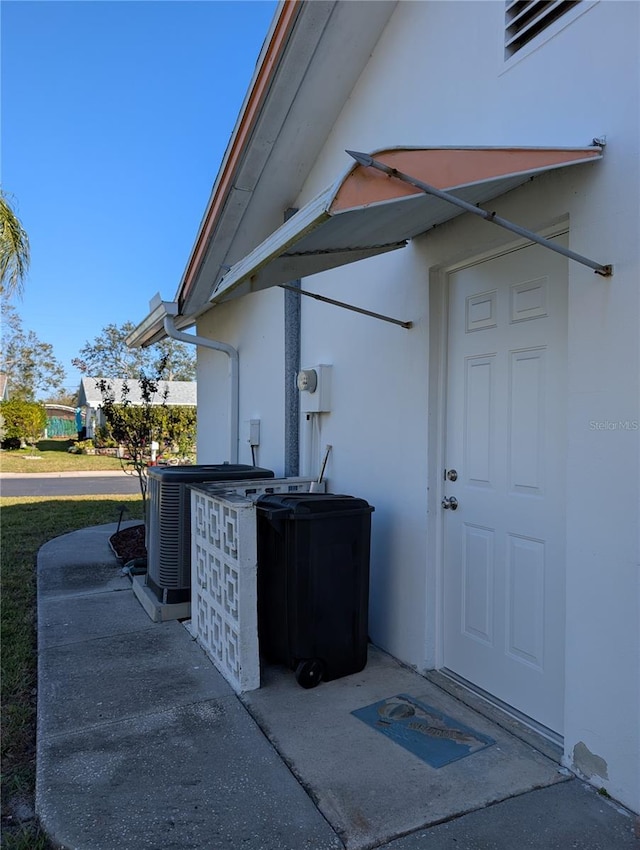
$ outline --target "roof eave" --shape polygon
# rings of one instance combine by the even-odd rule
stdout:
[[[155,343],[167,336],[164,326],[164,320],[166,316],[178,317],[178,306],[176,302],[168,302],[161,299],[158,293],[150,302],[150,312],[142,321],[125,339],[125,344],[130,348],[146,347]]]
[[[251,250],[281,223],[285,209],[293,205],[322,144],[397,4],[395,0],[347,5],[337,1],[316,3],[292,1],[281,4],[228,147],[176,297],[181,313],[196,316],[212,307],[209,301],[213,288],[227,269]],[[306,127],[295,110],[308,109],[309,102],[314,104],[314,120],[306,138],[300,138]],[[336,55],[344,67],[331,88],[326,85],[327,72],[335,70]],[[291,139],[286,136],[296,130],[295,161],[291,160]],[[336,43],[336,50],[324,49],[328,43]],[[353,40],[353,32],[358,32],[357,45]]]

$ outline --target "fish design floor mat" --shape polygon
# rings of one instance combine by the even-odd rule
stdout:
[[[407,694],[399,694],[351,712],[354,716],[403,747],[434,768],[439,768],[495,744],[493,739],[472,729],[429,705],[420,702]]]

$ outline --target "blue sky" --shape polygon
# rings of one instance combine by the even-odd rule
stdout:
[[[139,322],[146,315],[150,298],[158,291],[166,301],[173,299],[276,6],[274,0],[194,0],[3,0],[1,6],[2,94],[1,179],[31,240],[31,266],[23,300],[14,302],[27,330],[33,330],[42,341],[51,343],[67,374],[67,388],[76,390],[81,376],[70,364],[86,341],[93,341],[108,323]]]

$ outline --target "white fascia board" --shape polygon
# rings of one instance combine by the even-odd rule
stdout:
[[[249,84],[226,148],[217,174],[212,187],[208,201],[201,219],[195,239],[177,289],[175,299],[177,303],[184,285],[186,273],[197,248],[202,231],[206,223],[210,208],[216,196],[219,185],[224,179],[230,156],[233,150],[242,121],[265,58],[266,54],[283,7],[286,0],[279,0],[277,8],[266,35]]]
[[[279,67],[257,115],[251,138],[239,159],[230,190],[238,195],[231,204],[226,199],[208,236],[209,244],[196,268],[192,266],[213,205],[230,167],[231,157],[271,36],[266,41],[220,168],[204,215],[175,297],[189,313],[196,316],[208,308],[213,286],[218,283],[225,267],[253,247],[246,242],[257,225],[258,239],[281,219],[284,211],[299,193],[305,176],[316,161],[318,140],[327,136],[397,4],[397,0],[379,0],[369,3],[346,3],[341,0],[301,3],[296,22],[278,63]],[[326,79],[335,77],[329,107],[319,112],[313,108],[319,91],[326,91]],[[358,32],[358,44],[335,52],[330,49],[332,44],[342,44],[346,33]],[[290,172],[285,186],[272,165],[274,156],[284,161]],[[304,103],[304,110],[314,109],[312,120],[300,120],[299,103]],[[296,143],[296,153],[306,152],[290,167],[292,137]],[[250,213],[255,217],[251,228],[244,227],[244,216]],[[272,33],[279,16],[279,10],[272,23]],[[310,96],[301,96],[300,90],[313,92]],[[340,62],[340,72],[336,73],[335,62]],[[268,185],[275,182],[275,191]]]
[[[152,344],[165,336],[164,325],[164,319],[167,315],[176,317],[178,314],[178,305],[174,302],[159,301],[157,297],[152,300],[151,305],[155,305],[151,311],[147,316],[125,339],[125,344],[130,348],[137,348]]]
[[[241,209],[231,210],[232,224],[239,223],[246,208],[252,200],[252,194],[271,153],[274,142],[278,137],[306,73],[305,66],[296,60],[287,74],[279,67],[257,115],[250,142],[241,153],[230,190],[239,189],[242,200]],[[285,2],[281,0],[275,13],[268,33],[265,39],[250,83],[247,90],[211,191],[210,196],[176,293],[176,302],[182,297],[188,271],[195,255],[211,209],[227,176],[227,171],[258,80]],[[299,56],[314,56],[319,41],[338,1],[338,0],[301,4],[294,30],[283,56],[278,58],[279,65],[284,64],[291,52],[294,39]],[[224,240],[219,254],[223,263],[232,240]],[[222,219],[228,214],[225,201],[221,214]]]

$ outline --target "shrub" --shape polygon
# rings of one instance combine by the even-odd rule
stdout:
[[[96,447],[103,448],[116,448],[118,444],[114,437],[110,428],[107,424],[96,428],[94,436],[94,442]]]
[[[18,398],[13,398],[0,402],[0,411],[3,418],[4,439],[18,439],[21,445],[25,443],[34,446],[43,435],[47,425],[47,413],[43,404]]]
[[[197,416],[195,407],[167,407],[166,412],[163,436],[168,443],[176,447],[179,454],[183,456],[193,453],[195,444]]]
[[[95,454],[95,448],[94,443],[92,439],[86,439],[88,440],[79,441],[75,442],[68,450],[70,453],[77,454]]]

